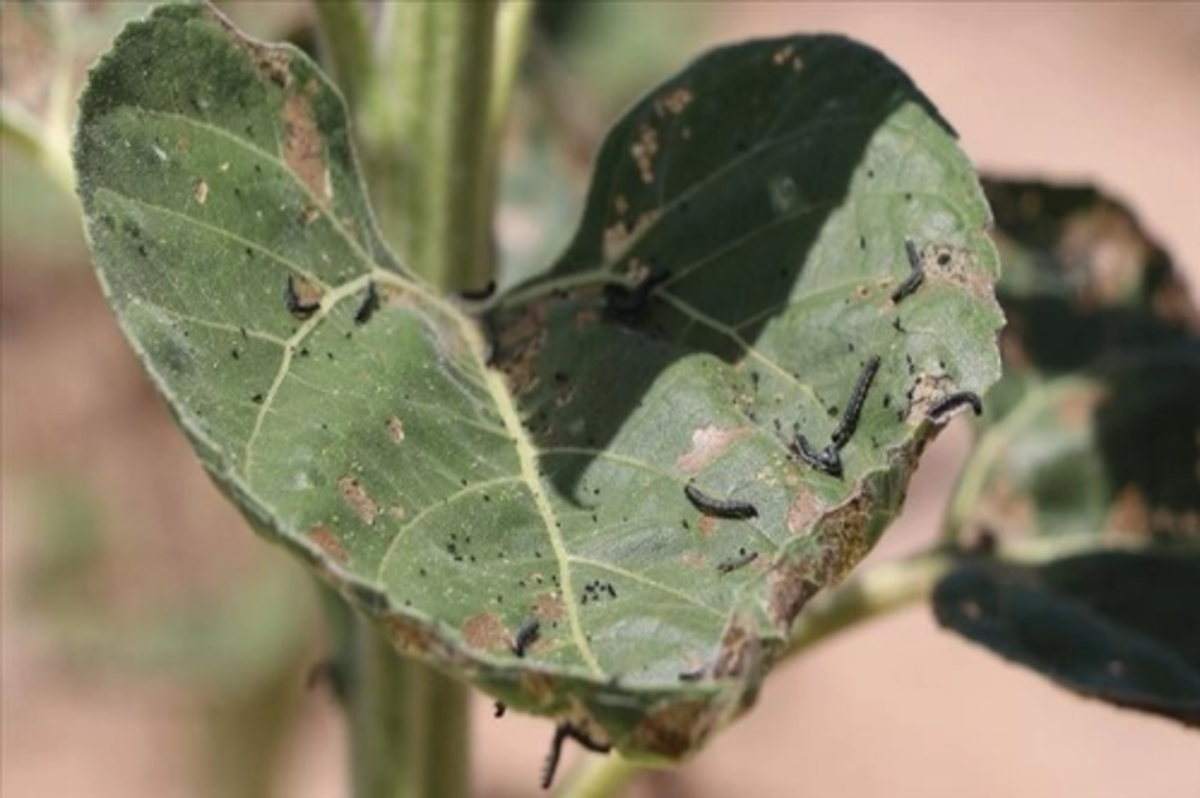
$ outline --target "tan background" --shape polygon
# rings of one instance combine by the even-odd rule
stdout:
[[[193,734],[188,696],[160,678],[95,677],[84,663],[65,661],[44,626],[15,602],[19,571],[36,545],[36,487],[46,474],[70,474],[104,495],[119,553],[169,565],[138,578],[164,590],[199,590],[245,568],[260,547],[212,488],[146,386],[87,273],[11,262],[6,245],[0,333],[0,396],[3,551],[1,790],[4,798],[191,797],[186,759]],[[1200,794],[1200,737],[1169,723],[1078,699],[935,628],[927,610],[914,609],[844,635],[783,668],[769,681],[757,709],[671,778],[654,777],[639,794],[723,796],[1059,796],[1113,798],[1135,795],[1189,798]],[[706,43],[794,31],[839,31],[876,45],[906,69],[960,131],[964,147],[982,168],[1008,174],[1096,182],[1125,198],[1188,273],[1196,299],[1200,275],[1200,5],[807,4],[775,3],[714,6]],[[479,795],[532,795],[550,729],[548,722],[513,716],[494,722],[487,701],[479,700],[474,736]],[[296,687],[303,720],[278,795],[312,798],[345,795],[344,746],[339,718],[328,698]],[[937,442],[918,475],[908,510],[875,556],[886,557],[916,545],[936,527],[941,501],[967,443],[957,427]]]

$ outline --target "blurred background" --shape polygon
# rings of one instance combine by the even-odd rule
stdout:
[[[0,792],[7,798],[346,796],[345,733],[329,692],[305,689],[305,672],[323,655],[322,623],[311,583],[292,561],[257,539],[210,483],[146,380],[119,332],[91,272],[74,199],[25,153],[7,143],[0,150],[0,646]],[[841,32],[872,44],[905,68],[959,131],[964,149],[985,172],[1093,183],[1127,201],[1189,279],[1194,303],[1200,295],[1200,4],[605,3],[553,3],[541,9],[525,87],[517,102],[500,225],[501,246],[509,276],[548,261],[573,230],[591,159],[605,128],[640,93],[713,43],[796,32]],[[1172,723],[1080,699],[939,630],[922,606],[858,628],[781,667],[768,682],[758,706],[688,765],[644,778],[633,791],[644,796],[1014,796],[1195,796],[1200,782],[1200,737]],[[513,715],[494,721],[489,700],[479,697],[473,735],[477,795],[533,795],[551,728],[550,722]],[[931,447],[916,478],[906,511],[871,559],[889,559],[934,537],[947,492],[969,443],[965,428],[954,426]],[[44,28],[0,4],[3,89],[35,111],[49,90],[43,78],[54,55]],[[125,19],[144,13],[145,3],[44,3],[67,21],[76,82]],[[305,3],[222,3],[240,26],[258,36],[315,46]]]

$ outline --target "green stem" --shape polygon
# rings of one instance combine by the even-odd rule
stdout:
[[[368,185],[382,231],[410,268],[443,291],[483,288],[493,277],[492,224],[494,206],[494,172],[498,154],[489,118],[495,114],[491,102],[497,6],[495,0],[475,2],[391,3],[382,4],[381,36],[375,65],[379,79],[363,83],[356,118]]]
[[[351,109],[358,109],[369,82],[379,77],[375,68],[370,26],[364,6],[359,0],[315,0],[323,59],[333,75],[339,88]]]
[[[372,31],[359,3],[317,0],[325,53],[349,102],[355,125],[356,140],[380,229],[409,267],[442,291],[484,287],[492,278],[492,221],[500,134],[528,14],[529,0],[507,9],[502,42],[495,45],[498,6],[494,0],[466,3],[383,3]],[[352,624],[348,679],[355,797],[360,798],[458,797],[468,794],[468,689],[419,661],[400,658],[372,623],[356,616]],[[493,49],[499,49],[504,63],[493,65]]]
[[[43,168],[53,181],[69,195],[75,197],[75,178],[68,145],[64,137],[44,124],[22,105],[8,97],[0,97],[0,140],[13,146]]]
[[[636,777],[648,770],[650,766],[625,759],[618,753],[614,752],[604,756],[589,754],[582,763],[578,773],[573,776],[559,792],[560,798],[611,798],[628,786]]]
[[[903,559],[878,565],[826,593],[819,594],[807,604],[794,625],[785,657],[793,655],[843,630],[866,620],[892,612],[929,597],[935,584],[952,567],[958,556],[941,548],[921,552]]]

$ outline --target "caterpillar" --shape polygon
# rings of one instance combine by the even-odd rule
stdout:
[[[693,483],[689,482],[684,487],[685,494],[691,503],[702,512],[713,517],[732,519],[745,519],[757,517],[758,513],[757,508],[752,504],[743,501],[718,499],[701,492]]]

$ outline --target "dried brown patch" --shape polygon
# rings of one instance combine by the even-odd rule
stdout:
[[[631,223],[623,220],[616,221],[605,230],[603,244],[605,259],[611,261],[616,260],[620,252],[633,240],[640,235],[660,217],[662,211],[655,209],[643,213]]]
[[[398,520],[403,520],[406,516],[406,510],[401,504],[390,505],[387,511],[389,515],[390,515]]]
[[[816,576],[821,585],[837,584],[866,557],[873,544],[870,533],[871,512],[866,491],[855,494],[841,504],[825,512],[817,523],[816,532],[820,539],[821,555],[818,561],[820,566]]]
[[[314,543],[335,562],[342,565],[346,564],[349,558],[339,539],[335,535],[331,529],[325,526],[318,526],[309,530],[305,535],[310,541]]]
[[[719,524],[718,519],[709,515],[702,515],[697,523],[697,530],[700,535],[705,538],[710,538],[716,530]]]
[[[931,406],[947,395],[956,392],[957,388],[952,378],[944,374],[938,374],[920,373],[909,394],[909,403],[905,421],[911,425],[918,425],[927,418]]]
[[[1012,479],[1004,474],[990,481],[981,494],[972,512],[972,521],[975,525],[997,530],[1003,536],[1014,534],[1025,534],[1037,528],[1037,513],[1036,508],[1028,493],[1013,483]]]
[[[1152,510],[1150,524],[1154,534],[1175,538],[1195,539],[1200,537],[1200,512],[1193,510],[1176,510],[1165,507],[1157,507]]]
[[[776,563],[772,568],[768,576],[769,602],[769,613],[773,624],[780,634],[786,635],[790,630],[795,618],[807,603],[820,590],[820,585],[814,577],[812,564],[807,561],[795,561],[789,560]]]
[[[743,678],[755,674],[762,668],[764,660],[764,652],[761,639],[753,619],[736,615],[731,619],[723,632],[719,650],[712,666],[712,677],[717,678]]]
[[[1098,405],[1107,394],[1107,390],[1100,386],[1092,386],[1088,388],[1083,388],[1076,390],[1064,397],[1057,407],[1057,415],[1063,425],[1069,428],[1085,428],[1090,426]]]
[[[1148,503],[1141,489],[1135,485],[1127,485],[1115,496],[1104,524],[1103,532],[1104,536],[1143,536],[1150,532],[1150,515]]]
[[[692,431],[690,448],[676,459],[677,466],[687,474],[696,474],[727,451],[735,443],[751,434],[751,429],[747,427],[720,428],[711,424]]]
[[[300,220],[304,226],[308,226],[315,222],[320,216],[320,209],[314,205],[307,205],[301,213]]]
[[[387,637],[401,650],[407,653],[425,653],[430,651],[434,638],[432,631],[416,622],[397,615],[387,615],[380,621]]]
[[[405,435],[403,425],[400,419],[394,415],[389,417],[386,423],[386,429],[389,439],[394,443],[398,444],[404,441]]]
[[[551,621],[558,620],[564,617],[565,613],[565,608],[561,596],[556,592],[549,592],[541,594],[536,598],[534,608],[534,614],[540,619],[544,621]]]
[[[345,476],[338,480],[338,488],[343,498],[350,506],[358,517],[367,525],[372,525],[379,513],[378,507],[368,494],[366,490],[356,478]]]
[[[808,532],[820,516],[824,507],[818,500],[815,493],[802,486],[789,506],[787,518],[787,528],[793,535]]]
[[[283,158],[288,167],[304,184],[321,205],[327,204],[331,197],[331,189],[325,159],[325,145],[324,138],[316,123],[311,103],[311,95],[315,93],[317,86],[315,79],[306,86],[304,91],[289,93],[285,98],[283,110],[284,129]]]
[[[548,338],[548,331],[545,323],[549,309],[545,302],[536,302],[523,313],[502,328],[497,345],[504,358],[498,365],[508,378],[510,387],[515,395],[522,396],[536,388],[539,382],[537,374],[537,359]]]
[[[193,198],[198,204],[203,205],[205,204],[209,193],[209,185],[205,180],[201,179],[196,181],[193,187]]]
[[[650,184],[655,180],[654,159],[659,149],[658,140],[658,131],[650,125],[642,125],[639,130],[638,139],[631,145],[630,152],[637,166],[642,183]]]
[[[686,87],[678,87],[658,97],[655,104],[656,110],[661,117],[667,113],[678,116],[694,101],[694,93]]]
[[[985,301],[994,302],[993,290],[995,278],[983,269],[978,268],[975,253],[970,249],[941,244],[926,245],[921,251],[920,255],[926,279],[929,283],[943,282],[958,286],[973,296]]]
[[[631,746],[638,750],[650,752],[672,759],[679,759],[694,751],[697,744],[711,731],[717,720],[713,715],[707,701],[700,699],[673,702],[667,706],[649,713],[630,733]]]
[[[1139,292],[1144,279],[1145,266],[1155,253],[1155,249],[1138,227],[1135,220],[1124,210],[1110,203],[1103,203],[1072,215],[1063,220],[1055,251],[1071,283],[1082,288],[1079,295],[1084,307],[1099,307],[1122,303]]]
[[[466,643],[473,648],[488,651],[504,649],[508,649],[510,636],[502,621],[492,612],[482,612],[468,618],[462,627],[461,632]]]

